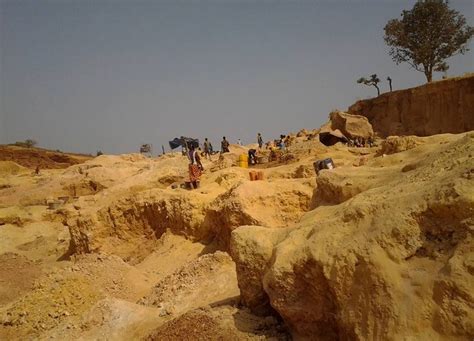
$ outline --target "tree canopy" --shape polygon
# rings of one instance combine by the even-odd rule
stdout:
[[[449,67],[445,60],[456,54],[463,54],[468,51],[468,43],[474,33],[474,28],[466,24],[466,19],[458,12],[449,8],[448,1],[436,0],[419,0],[411,10],[404,10],[401,15],[401,19],[393,19],[386,23],[384,40],[390,48],[389,54],[397,64],[407,62],[416,70],[424,73],[428,82],[432,81],[433,71],[440,72],[445,72]]]

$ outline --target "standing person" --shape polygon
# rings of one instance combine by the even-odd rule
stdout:
[[[240,138],[238,140],[238,145],[241,146],[242,146],[242,142]]]
[[[225,136],[224,136],[222,141],[221,142],[221,153],[224,153],[229,152],[229,142],[227,141]]]
[[[188,157],[190,162],[188,167],[189,171],[189,175],[190,181],[194,189],[196,189],[199,187],[200,177],[204,169],[201,162],[199,154],[195,149],[195,146],[192,142],[189,147]]]
[[[286,146],[285,141],[286,136],[284,135],[280,135],[280,139],[278,145],[280,150],[285,150]]]
[[[261,133],[258,133],[257,137],[257,141],[259,146],[259,149],[262,149],[263,145],[263,139]]]
[[[210,160],[211,160],[212,146],[210,142],[209,143],[208,138],[205,138],[204,145],[203,143],[204,151],[204,156]]]

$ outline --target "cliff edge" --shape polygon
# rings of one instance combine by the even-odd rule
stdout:
[[[384,137],[392,135],[410,135],[427,136],[444,133],[459,133],[474,130],[474,73],[465,76],[438,81],[413,88],[385,93],[375,98],[359,101],[349,107],[348,112],[355,115],[361,115],[368,118],[375,131]]]

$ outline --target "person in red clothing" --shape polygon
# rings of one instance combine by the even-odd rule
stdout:
[[[203,168],[199,154],[195,149],[195,145],[191,143],[189,147],[188,156],[190,162],[188,167],[189,171],[189,175],[190,181],[194,189],[196,189],[199,187],[200,177],[204,168]]]

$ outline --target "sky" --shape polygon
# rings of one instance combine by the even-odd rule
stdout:
[[[382,81],[381,91],[388,91],[387,76],[392,77],[394,90],[425,84],[425,76],[405,64],[395,65],[383,40],[383,28],[389,19],[398,17],[403,9],[410,9],[415,1],[395,0],[274,1],[268,0],[155,0],[0,0],[0,143],[10,143],[31,138],[44,148],[95,154],[99,150],[109,154],[137,152],[142,143],[153,143],[154,154],[161,153],[161,147],[176,136],[209,137],[216,148],[224,135],[233,143],[239,138],[245,143],[255,143],[257,131],[267,140],[278,137],[280,133],[296,132],[302,128],[317,128],[327,120],[329,112],[334,109],[346,110],[355,100],[376,96],[375,88],[357,84],[357,78],[376,73]],[[448,59],[450,77],[474,71],[473,51]],[[474,25],[474,3],[469,0],[451,0],[449,5],[464,14],[470,26]]]

